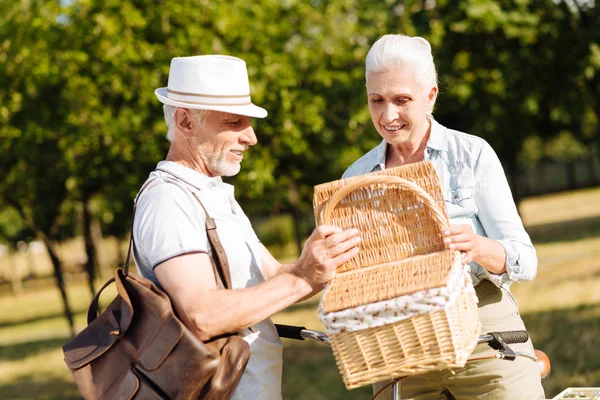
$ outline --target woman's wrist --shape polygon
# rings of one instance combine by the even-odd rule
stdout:
[[[473,247],[473,258],[477,263],[490,272],[498,275],[506,272],[506,251],[500,242],[477,234],[474,240],[475,244]]]

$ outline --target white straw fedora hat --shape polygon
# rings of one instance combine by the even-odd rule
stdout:
[[[219,55],[201,55],[203,56],[181,57],[172,58],[167,87],[156,89],[155,93],[160,102],[164,104],[182,108],[212,110],[220,111],[253,117],[262,118],[267,117],[267,111],[251,102],[249,81],[245,61],[235,57]]]

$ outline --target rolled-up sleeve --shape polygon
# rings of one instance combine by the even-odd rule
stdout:
[[[475,199],[478,210],[477,216],[488,237],[498,241],[506,251],[506,273],[499,275],[488,272],[488,278],[498,286],[505,283],[533,280],[537,272],[537,258],[535,249],[518,213],[509,185],[502,166],[495,152],[487,142],[483,141],[482,149],[475,165]]]

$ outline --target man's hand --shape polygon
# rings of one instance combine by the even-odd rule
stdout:
[[[461,251],[463,263],[467,264],[480,256],[480,236],[475,233],[470,225],[452,225],[444,231],[444,242],[449,249]]]
[[[305,280],[312,288],[315,291],[321,290],[325,284],[331,280],[337,267],[346,262],[356,255],[360,251],[358,246],[360,242],[359,231],[355,229],[341,230],[343,229],[331,226],[321,226],[316,228],[306,242],[301,255],[293,271],[293,273]]]

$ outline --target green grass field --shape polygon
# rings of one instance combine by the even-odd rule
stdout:
[[[513,289],[534,344],[550,356],[553,368],[550,380],[544,384],[549,399],[568,386],[600,386],[600,254],[600,206],[600,188],[527,200],[522,205],[523,217],[536,244],[539,260],[539,274],[534,282],[514,285]],[[0,399],[79,399],[78,392],[62,359],[61,345],[69,339],[58,293],[51,279],[24,283],[23,294],[14,297],[7,286],[0,289]],[[285,399],[370,399],[370,388],[347,391],[344,387],[329,348],[314,343],[285,340],[283,393]],[[275,316],[274,320],[279,323],[298,324],[321,330],[316,310],[318,298],[294,306]],[[84,326],[84,316],[91,295],[82,281],[71,281],[68,286],[71,302],[75,311],[78,330]],[[109,293],[105,297],[108,301],[114,294]]]

